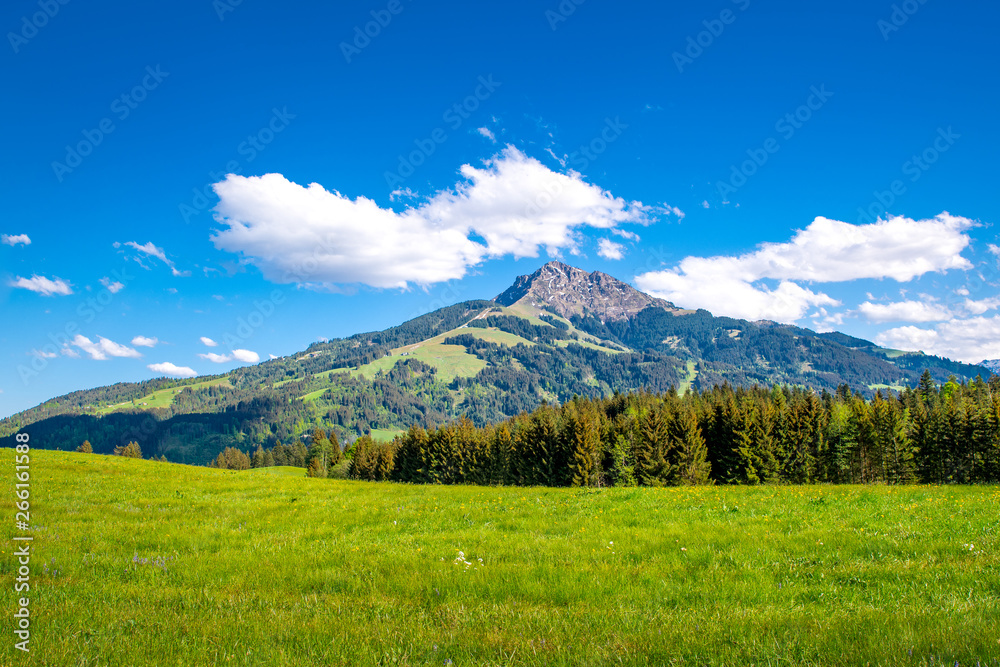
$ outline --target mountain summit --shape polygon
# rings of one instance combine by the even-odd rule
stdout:
[[[629,319],[650,306],[658,307],[670,312],[679,312],[678,308],[668,301],[650,296],[607,274],[597,271],[589,273],[558,261],[550,261],[532,274],[519,276],[511,287],[495,298],[494,302],[504,306],[523,304],[537,308],[550,309],[568,319],[574,315],[593,316],[603,322]]]

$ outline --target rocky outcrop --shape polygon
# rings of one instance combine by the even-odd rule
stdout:
[[[519,303],[524,303],[541,308],[548,307],[567,319],[573,315],[592,315],[603,322],[627,319],[650,306],[659,307],[673,313],[679,310],[670,302],[644,294],[618,279],[598,271],[590,273],[557,261],[551,261],[530,275],[519,276],[512,286],[493,300],[500,305],[509,306]]]

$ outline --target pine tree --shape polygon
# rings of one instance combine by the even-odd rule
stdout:
[[[377,457],[376,446],[370,435],[366,434],[358,438],[352,446],[353,454],[348,471],[349,477],[353,479],[373,481],[375,476],[377,461]]]
[[[711,465],[708,460],[708,451],[694,414],[691,410],[683,410],[671,420],[669,428],[669,450],[675,462],[670,466],[675,472],[672,482],[682,485],[704,485],[710,482]]]
[[[265,467],[265,454],[262,445],[258,444],[258,446],[251,460],[251,467],[255,469]]]
[[[297,440],[294,445],[290,445],[289,462],[287,465],[298,467],[307,467],[308,451],[302,440]]]
[[[115,447],[114,452],[115,455],[132,458],[144,458],[140,447],[138,443],[134,441],[130,441],[126,446],[121,446]]]
[[[490,484],[504,484],[511,483],[510,467],[513,455],[514,440],[508,424],[501,424],[492,431]]]
[[[331,429],[328,436],[330,457],[329,466],[331,467],[340,463],[343,459],[343,452],[339,440],[335,431]]]
[[[93,453],[93,449],[91,444],[88,440],[84,440],[82,444],[76,449],[77,452],[84,453]]]
[[[766,479],[765,462],[760,453],[760,444],[757,440],[758,422],[752,400],[746,396],[741,402],[734,419],[735,425],[733,441],[733,455],[735,463],[729,481],[745,484],[756,484],[763,483]]]
[[[331,458],[331,444],[323,430],[315,428],[311,436],[306,461],[307,467],[312,468],[314,461],[319,461],[319,469],[322,473],[316,476],[323,477],[327,476]]]
[[[569,475],[569,486],[600,486],[600,466],[601,444],[599,426],[596,415],[587,408],[578,405],[571,411],[563,431],[565,442],[564,447],[570,452]]]
[[[636,486],[635,469],[635,463],[631,444],[624,435],[620,434],[615,437],[614,444],[611,449],[612,463],[611,474],[613,482],[616,487],[629,487]]]
[[[394,464],[395,446],[394,442],[388,443],[380,443],[376,448],[374,460],[373,472],[372,476],[375,481],[385,481],[390,480]]]
[[[637,461],[637,470],[639,482],[646,486],[665,486],[674,475],[667,458],[667,451],[669,436],[667,419],[661,406],[650,406],[642,423],[640,440],[636,455]]]
[[[734,439],[736,428],[734,417],[737,411],[731,388],[727,384],[720,389],[712,404],[706,435],[709,459],[714,477],[721,481],[729,481],[735,478],[737,474],[736,470],[737,464],[734,453],[735,448]]]
[[[323,469],[321,460],[317,458],[311,459],[311,462],[307,469],[307,477],[316,478],[326,477],[326,473]]]
[[[921,399],[925,404],[929,404],[936,396],[936,386],[930,373],[929,369],[925,369],[920,378],[918,385],[917,392]]]

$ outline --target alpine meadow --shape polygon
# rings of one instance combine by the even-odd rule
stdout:
[[[787,0],[414,2],[410,0],[97,2],[10,0],[0,10],[8,51],[0,56],[9,159],[0,164],[0,512],[0,667],[602,666],[606,665],[1000,667],[1000,200],[995,195],[1000,5],[906,0],[813,4]]]

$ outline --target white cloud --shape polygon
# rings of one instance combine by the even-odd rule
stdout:
[[[611,232],[613,234],[632,241],[638,242],[640,239],[639,235],[633,232],[627,230],[617,229],[612,229]]]
[[[879,334],[875,339],[878,344],[887,347],[908,350],[919,350],[926,353],[955,359],[969,363],[978,363],[983,360],[1000,358],[1000,315],[991,318],[979,317],[967,319],[955,319],[939,324],[933,329],[925,329],[913,326],[905,326],[887,330]]]
[[[43,350],[34,349],[29,353],[41,359],[50,359],[55,358],[59,355],[56,352]]]
[[[132,339],[131,344],[135,346],[148,347],[152,348],[159,342],[157,337],[152,337],[152,338],[139,335]]]
[[[123,289],[125,286],[124,284],[118,281],[112,281],[109,277],[104,277],[99,280],[100,284],[104,286],[107,289],[113,294],[115,294]]]
[[[492,131],[485,127],[481,127],[477,129],[479,134],[488,139],[492,142],[496,144],[496,137]]]
[[[15,280],[10,283],[12,287],[25,289],[45,296],[62,295],[71,295],[73,291],[69,283],[57,277],[52,279],[37,275],[33,275],[30,279],[18,276]]]
[[[1000,256],[1000,246],[999,246],[995,244],[988,244],[988,251],[995,255]]]
[[[138,358],[143,355],[136,350],[127,346],[122,345],[103,337],[98,336],[98,342],[95,343],[85,336],[77,334],[70,344],[79,348],[88,354],[93,360],[106,360],[109,356],[114,357]]]
[[[255,352],[243,349],[234,349],[232,353],[233,358],[244,363],[257,363],[260,359],[259,355]]]
[[[197,377],[197,372],[190,368],[178,366],[170,362],[165,362],[161,363],[150,364],[146,367],[155,372],[171,377],[186,378]]]
[[[623,245],[612,241],[609,239],[603,238],[599,240],[598,255],[604,258],[614,260],[619,260],[623,259],[625,249]]]
[[[929,272],[971,268],[971,263],[959,254],[969,245],[969,237],[963,232],[975,224],[970,220],[943,213],[935,218],[916,221],[899,216],[867,225],[856,225],[817,217],[806,229],[797,231],[788,243],[762,243],[756,251],[739,256],[687,257],[674,269],[650,272],[635,277],[640,289],[684,306],[705,308],[716,314],[753,319],[766,318],[791,323],[801,318],[811,306],[839,305],[838,300],[803,287],[792,281],[842,282],[868,278],[888,278],[905,282]],[[779,281],[776,290],[759,283],[765,279]]]
[[[466,164],[460,169],[464,181],[418,205],[399,212],[382,208],[364,196],[354,200],[314,183],[305,188],[275,174],[249,178],[232,174],[213,187],[220,198],[215,219],[226,227],[211,238],[219,249],[243,254],[272,282],[328,287],[332,284],[362,283],[377,288],[406,288],[412,283],[422,285],[462,278],[470,267],[495,256],[536,257],[542,247],[551,255],[561,250],[578,251],[581,228],[612,229],[623,223],[650,224],[650,209],[637,202],[628,202],[584,181],[577,172],[557,173],[510,146],[480,169]]]
[[[64,347],[59,351],[62,355],[73,358],[79,358],[80,354],[77,351],[70,347]]]
[[[817,312],[812,315],[813,319],[813,328],[818,332],[829,332],[842,325],[845,313],[841,312],[837,312],[831,313],[825,308],[820,307]]]
[[[173,261],[168,258],[163,248],[157,247],[151,242],[141,245],[136,242],[125,242],[125,245],[131,247],[144,254],[158,259],[166,264],[171,270],[173,276],[181,277],[190,275],[190,272],[182,272],[177,269]]]
[[[23,234],[13,235],[3,234],[0,238],[3,244],[14,246],[18,244],[30,245],[31,241],[27,234]]]
[[[269,354],[269,358],[272,360],[279,358],[277,356],[273,354]]]
[[[706,209],[709,209],[710,207],[709,201],[705,200],[702,203],[702,207]]]
[[[993,297],[980,300],[976,300],[966,299],[963,304],[966,311],[973,315],[981,315],[991,310],[1000,309],[1000,297]],[[966,289],[966,294],[969,294]]]
[[[202,336],[204,337],[200,337],[200,341],[205,345],[209,347],[217,347],[218,343],[210,338]]]
[[[946,320],[953,316],[948,309],[939,305],[925,301],[906,300],[905,301],[880,304],[867,301],[858,306],[858,312],[871,322],[877,323],[894,322],[911,322],[920,323]]]
[[[228,355],[209,353],[202,353],[198,354],[199,357],[213,363],[226,363],[234,360],[246,363],[257,363],[260,359],[259,355],[255,352],[243,349],[235,349]]]

